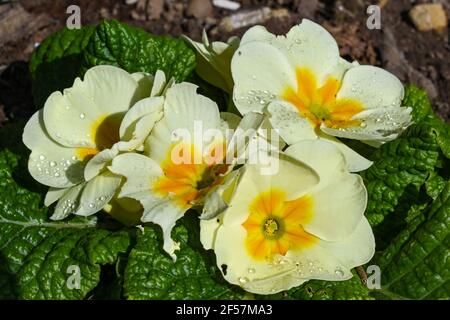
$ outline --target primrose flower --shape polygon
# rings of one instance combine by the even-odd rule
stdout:
[[[174,252],[177,248],[177,244],[171,239],[171,231],[177,220],[182,217],[187,210],[193,207],[202,206],[215,210],[221,207],[221,194],[226,186],[232,182],[234,175],[231,171],[232,166],[223,161],[227,151],[227,136],[223,131],[230,127],[227,122],[221,119],[218,107],[212,100],[198,94],[196,85],[188,83],[183,83],[174,85],[166,91],[163,110],[164,116],[155,126],[145,144],[145,155],[128,153],[120,155],[114,158],[110,170],[125,177],[126,181],[121,190],[119,197],[127,197],[140,201],[144,209],[142,222],[153,222],[161,226],[164,236],[164,249],[175,259]]]
[[[358,171],[366,169],[371,163],[341,143],[335,137],[355,139],[375,145],[394,139],[411,123],[410,108],[400,107],[405,92],[402,84],[394,75],[380,68],[350,63],[340,57],[337,43],[329,33],[319,25],[305,19],[302,23],[291,28],[286,36],[276,36],[270,33],[262,26],[253,27],[245,33],[232,60],[231,67],[234,84],[234,101],[239,111],[243,114],[253,111],[266,112],[270,115],[270,121],[274,128],[278,129],[281,137],[289,145],[304,139],[326,139],[335,144],[345,154],[350,171]]]
[[[162,115],[162,98],[158,97],[147,98],[152,90],[154,94],[164,81],[159,74],[155,79],[142,73],[130,74],[119,68],[111,66],[97,66],[87,70],[83,81],[79,78],[75,79],[73,86],[61,92],[55,92],[50,95],[43,108],[34,114],[25,127],[23,137],[24,144],[32,151],[29,159],[28,168],[33,178],[50,188],[45,200],[47,206],[58,201],[52,219],[63,219],[71,213],[86,216],[99,211],[112,199],[121,183],[121,177],[110,172],[106,166],[119,151],[131,151],[135,149],[143,148],[143,143],[155,123]]]
[[[233,90],[233,83],[230,66],[231,60],[234,53],[239,45],[239,38],[235,37],[230,38],[227,43],[217,41],[210,43],[205,31],[203,31],[202,38],[202,43],[196,42],[185,36],[185,38],[197,52],[197,62],[196,71],[204,80],[218,87],[231,94]]]
[[[336,281],[349,279],[352,275],[350,270],[369,261],[374,253],[375,243],[371,228],[363,214],[366,207],[367,193],[360,175],[349,174],[343,154],[330,142],[310,140],[299,142],[289,147],[280,159],[279,170],[272,175],[260,175],[259,165],[246,165],[231,198],[228,208],[217,219],[201,220],[201,241],[206,249],[214,249],[218,265],[227,281],[242,287],[247,291],[259,294],[269,294],[287,290],[311,279]]]

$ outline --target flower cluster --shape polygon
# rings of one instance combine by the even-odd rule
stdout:
[[[371,228],[364,214],[367,202],[367,191],[361,178],[356,172],[367,169],[372,163],[341,142],[340,138],[355,139],[376,146],[396,138],[411,122],[410,109],[400,107],[404,88],[395,76],[379,68],[347,62],[339,56],[337,44],[326,29],[306,19],[301,24],[293,27],[286,36],[274,36],[261,26],[250,28],[241,39],[233,38],[227,43],[209,42],[205,34],[202,44],[189,40],[198,55],[197,73],[205,80],[230,94],[229,112],[220,112],[217,103],[198,93],[196,85],[187,82],[179,83],[167,79],[161,70],[154,75],[142,73],[131,74],[114,66],[96,66],[87,71],[82,80],[77,77],[72,87],[50,95],[43,108],[34,114],[25,127],[23,141],[31,151],[28,168],[34,179],[50,187],[44,203],[48,206],[57,201],[52,219],[64,219],[71,214],[87,216],[103,210],[128,226],[148,221],[159,225],[163,232],[163,249],[175,259],[179,244],[171,239],[171,230],[189,208],[200,211],[201,241],[205,248],[214,250],[218,265],[226,280],[254,293],[267,294],[289,289],[311,279],[338,281],[352,277],[351,269],[368,262],[374,254],[375,242]]]

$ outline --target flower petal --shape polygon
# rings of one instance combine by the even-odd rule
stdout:
[[[369,262],[375,253],[375,241],[373,233],[367,220],[364,216],[352,232],[344,240],[332,242],[320,240],[314,245],[297,252],[289,251],[285,258],[287,264],[292,264],[297,266],[294,276],[305,279],[314,279],[332,281],[341,281],[349,279],[352,277],[351,269]]]
[[[339,149],[329,142],[315,139],[316,140],[307,140],[301,141],[288,147],[285,151],[286,154],[308,165],[316,171],[319,176],[320,181],[320,185],[327,185],[330,181],[337,180],[343,175],[347,173],[345,159]]]
[[[365,110],[352,117],[353,120],[361,120],[362,125],[355,127],[336,129],[327,127],[323,124],[320,129],[327,134],[339,137],[362,140],[374,141],[378,141],[382,143],[393,140],[404,130],[410,125],[412,120],[411,114],[412,108],[396,107],[392,106]]]
[[[357,66],[350,69],[345,73],[341,87],[337,95],[337,99],[342,99],[346,98],[358,100],[363,105],[364,109],[368,109],[384,107],[399,107],[404,96],[404,89],[402,84],[399,79],[389,72],[377,67],[371,66]]]
[[[298,110],[288,102],[280,101],[279,100],[271,103],[268,108],[270,115],[269,121],[275,129],[277,129],[280,136],[286,143],[290,145],[302,140],[315,139],[317,135],[314,128],[306,118],[300,116]]]
[[[223,214],[219,214],[219,215],[212,219],[204,220],[200,220],[200,240],[205,250],[215,249],[214,248],[217,232],[220,226],[222,225],[223,221]]]
[[[48,207],[49,206],[60,199],[62,197],[69,191],[69,188],[62,188],[62,189],[50,187],[47,193],[46,194],[44,201],[44,205]]]
[[[300,197],[319,183],[319,178],[314,170],[305,164],[293,158],[283,154],[274,154],[269,160],[268,165],[262,164],[248,164],[243,168],[243,172],[241,176],[229,205],[233,210],[228,210],[224,218],[224,223],[234,225],[244,223],[248,216],[248,211],[249,199],[253,199],[262,193],[272,189],[281,190],[286,193],[286,199],[291,200]],[[291,177],[299,177],[295,180]]]
[[[129,110],[128,110],[123,119],[120,126],[120,134],[121,140],[131,140],[132,136],[136,122],[141,118],[151,113],[158,113],[162,112],[164,101],[164,97],[149,97],[151,98],[146,98],[139,101]]]
[[[116,155],[118,155],[119,151],[116,147],[111,149],[106,149],[97,154],[91,159],[88,162],[85,168],[84,175],[86,182],[92,179],[101,173]]]
[[[140,201],[144,209],[144,212],[141,220],[144,222],[152,222],[160,225],[163,231],[164,241],[163,249],[169,253],[173,259],[177,259],[174,253],[178,245],[171,239],[171,231],[177,220],[182,217],[186,210],[176,205],[170,197],[162,197],[153,193],[151,189],[151,185],[155,179],[163,175],[161,168],[151,159],[145,156],[137,154],[127,153],[114,158],[111,171],[124,176],[126,180],[118,197],[128,197]]]
[[[168,85],[169,85],[166,80],[166,77],[164,72],[160,70],[157,70],[155,74],[153,85],[151,90],[150,97],[158,96],[163,94],[163,92]]]
[[[321,84],[325,77],[332,73],[337,67],[340,61],[338,46],[336,42],[330,33],[320,25],[304,18],[299,25],[293,26],[285,36],[275,36],[271,34],[263,27],[259,26],[249,29],[244,35],[241,41],[241,46],[251,43],[259,42],[262,43],[268,43],[280,49],[289,60],[293,70],[300,67],[309,69],[316,77]],[[257,66],[262,69],[276,70],[276,68],[271,68],[264,64]]]
[[[113,197],[117,191],[120,185],[122,178],[108,171],[106,171],[97,176],[88,182],[82,191],[79,202],[79,205],[75,213],[76,215],[87,216],[91,215],[101,210]]]
[[[314,189],[309,192],[313,202],[313,206],[312,210],[313,214],[311,220],[303,226],[306,231],[322,239],[330,241],[334,241],[342,239],[352,232],[363,216],[367,203],[367,193],[362,179],[359,175],[353,174],[349,174],[347,170],[347,165],[342,154],[337,147],[328,142],[318,140],[314,141],[303,141],[289,147],[286,151],[287,154],[305,163],[315,170],[319,176],[320,180],[319,184]]]
[[[95,148],[100,144],[96,132],[101,125],[110,127],[113,123],[119,124],[124,112],[132,106],[138,97],[138,85],[131,75],[119,68],[111,66],[96,66],[87,71],[82,82],[78,77],[71,88],[64,90],[64,94],[55,91],[47,100],[44,107],[44,122],[50,136],[55,140],[65,146]],[[112,128],[105,129],[109,132]]]
[[[154,112],[144,116],[137,121],[133,132],[131,137],[129,141],[121,141],[115,145],[119,151],[130,152],[134,150],[142,151],[143,147],[143,144],[155,125],[163,116],[163,111]]]
[[[320,25],[304,18],[300,24],[292,27],[285,37],[279,37],[276,39],[284,45],[284,50],[291,62],[292,66],[296,67],[307,68],[314,74],[321,84],[325,79],[337,66],[340,60],[338,45],[330,33]]]
[[[252,27],[245,32],[240,42],[240,46],[254,41],[267,42],[273,42],[276,38],[274,34],[270,33],[266,28],[266,27],[259,25]]]
[[[367,203],[367,192],[362,179],[358,174],[346,174],[319,189],[310,193],[313,200],[313,215],[311,220],[303,226],[306,231],[324,240],[333,241],[341,240],[348,236],[355,228],[363,216]]]
[[[132,153],[125,153],[114,158],[112,165],[109,169],[116,174],[124,176],[126,180],[120,192],[119,197],[129,197],[138,200],[140,200],[141,195],[145,196],[148,193],[150,193],[150,186],[155,179],[163,175],[163,172],[157,163],[153,160],[143,155]]]
[[[184,214],[186,210],[176,205],[171,201],[167,199],[161,199],[157,202],[150,198],[146,198],[141,200],[141,202],[144,208],[144,214],[142,218],[142,222],[152,222],[157,224],[161,226],[163,233],[164,242],[163,245],[163,249],[171,256],[174,261],[176,260],[176,256],[174,252],[179,249],[179,245],[171,239],[171,232],[176,223],[177,220],[181,218]]]
[[[347,170],[350,172],[358,172],[363,171],[369,168],[373,163],[373,162],[365,158],[355,151],[342,142],[338,139],[330,135],[320,134],[318,139],[332,143],[336,147],[338,148],[343,155],[347,164]]]
[[[59,200],[50,219],[55,220],[61,220],[65,218],[71,214],[75,213],[79,205],[79,201],[81,193],[86,184],[87,183],[81,183],[77,185],[69,188],[68,188],[63,196]]]
[[[84,164],[78,156],[77,149],[65,147],[59,144],[49,137],[43,124],[42,117],[42,110],[35,113],[30,119],[24,128],[23,139],[25,145],[32,150],[28,163],[28,169],[33,178],[42,184],[56,188],[64,188],[69,187],[84,181],[83,171],[84,169]]]
[[[222,271],[224,277],[230,283],[241,286],[247,291],[259,294],[271,294],[297,286],[306,280],[292,277],[289,275],[295,271],[295,266],[287,264],[271,264],[264,261],[257,261],[252,259],[248,254],[245,247],[245,239],[247,235],[245,229],[241,226],[232,226],[222,225],[218,230],[215,236],[214,247],[213,247],[216,254],[217,264]],[[226,268],[226,274],[222,270]],[[202,233],[206,231],[201,230]]]
[[[201,150],[205,151],[209,150],[209,146],[217,142],[216,139],[205,142],[205,135],[209,129],[220,131],[221,123],[219,110],[215,102],[197,93],[197,86],[189,83],[176,84],[167,90],[164,106],[164,117],[155,126],[150,136],[146,142],[146,153],[153,159],[159,163],[166,159],[168,153],[173,143],[181,140],[191,143]],[[221,132],[217,132],[223,137]]]
[[[207,194],[204,199],[204,204],[203,208],[202,213],[199,218],[204,220],[207,219],[212,219],[218,215],[225,210],[228,206],[225,199],[224,199],[223,195],[227,190],[228,188],[232,187],[239,174],[239,171],[234,171],[227,174],[223,183],[218,186]]]
[[[284,52],[269,43],[259,42],[250,42],[239,47],[234,56],[231,63],[232,74],[235,85],[233,95],[233,99],[237,108],[241,114],[245,114],[251,111],[262,112],[268,103],[282,94],[287,87],[296,87],[296,75],[295,68],[292,67]]]
[[[136,101],[150,96],[154,81],[154,76],[148,73],[144,72],[137,72],[132,74],[131,73],[132,78],[137,82],[138,86],[138,88],[136,94]]]

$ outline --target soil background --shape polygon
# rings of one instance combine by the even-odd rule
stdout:
[[[264,24],[272,33],[283,34],[304,17],[322,24],[336,38],[342,55],[349,60],[357,60],[362,64],[371,64],[380,66],[394,73],[405,83],[413,83],[426,89],[438,114],[448,122],[450,118],[450,57],[449,30],[421,32],[416,29],[408,14],[413,6],[422,3],[442,3],[447,16],[450,17],[450,0],[431,1],[397,0],[340,0],[241,0],[239,10],[229,10],[212,5],[211,0],[69,0],[28,0],[18,1],[0,0],[0,126],[9,121],[29,118],[35,109],[31,94],[31,84],[27,62],[33,50],[42,40],[53,32],[65,26],[68,16],[67,9],[71,4],[80,6],[82,25],[94,24],[103,19],[116,19],[144,29],[154,34],[168,34],[174,36],[185,34],[196,40],[200,40],[203,28],[207,31],[211,40],[226,40],[233,35],[241,36],[253,24]],[[368,30],[366,23],[369,16],[367,9],[369,5],[381,5],[381,29]]]

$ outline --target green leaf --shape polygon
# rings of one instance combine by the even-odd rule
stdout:
[[[239,289],[228,284],[223,278],[216,266],[212,253],[203,250],[199,241],[199,225],[197,216],[188,214],[177,224],[172,233],[174,240],[179,242],[181,249],[177,252],[177,262],[173,261],[162,249],[162,237],[160,228],[152,225],[145,226],[142,232],[139,232],[136,245],[129,255],[128,264],[125,270],[124,295],[129,299],[240,299],[244,293]]]
[[[358,276],[355,274],[351,279],[344,281],[331,281],[311,280],[298,287],[289,290],[278,294],[266,296],[257,296],[258,299],[272,299],[295,300],[359,300],[374,299],[370,296],[370,292],[367,287],[362,284]]]
[[[375,163],[367,170],[361,174],[363,178],[367,188],[369,199],[366,212],[367,217],[372,226],[380,224],[388,214],[394,212],[401,198],[409,186],[413,187],[417,190],[424,184],[428,177],[439,163],[440,152],[440,148],[437,142],[434,128],[428,125],[417,124],[410,127],[402,136],[395,140],[385,144],[373,153],[372,158]]]
[[[447,158],[450,158],[450,125],[447,124],[434,113],[428,97],[425,91],[413,85],[408,85],[405,90],[405,96],[402,105],[412,107],[412,117],[414,123],[428,124],[434,128],[434,132],[438,143],[442,151]]]
[[[84,62],[83,66],[85,70],[96,65],[105,64],[118,66],[131,73],[141,71],[153,74],[159,69],[164,71],[168,79],[174,77],[177,82],[183,81],[191,74],[195,67],[195,53],[184,41],[164,36],[154,36],[139,28],[132,27],[114,20],[110,21],[105,21],[99,24],[89,42],[84,53]]]
[[[450,183],[449,181],[439,196],[422,215],[418,215],[402,230],[385,250],[377,256],[374,262],[379,265],[382,270],[382,289],[378,294],[387,298],[402,299],[450,299],[450,261],[449,257],[450,235]]]
[[[100,279],[101,265],[114,264],[120,254],[126,252],[130,241],[129,234],[124,231],[111,231],[97,227],[95,218],[82,218],[76,217],[63,222],[56,222],[48,220],[48,210],[42,206],[42,188],[32,181],[27,173],[25,157],[13,153],[7,149],[3,149],[0,153],[0,236],[0,298],[45,299],[82,299],[95,288]],[[73,283],[70,278],[75,272],[78,268],[80,277],[80,288],[69,289],[68,283]],[[34,192],[29,190],[38,190]]]
[[[82,52],[87,44],[91,35],[94,30],[94,26],[87,26],[80,29],[69,29],[65,28],[58,31],[45,39],[33,53],[29,63],[29,66],[33,81],[33,93],[36,104],[39,108],[43,106],[45,101],[50,94],[55,91],[60,91],[72,85],[75,78],[80,75],[80,71],[82,59]]]

